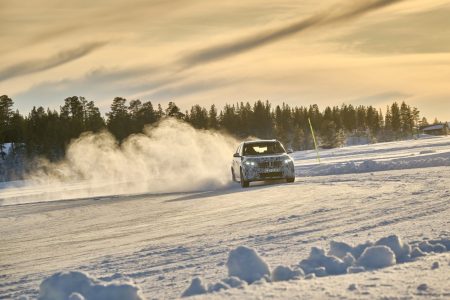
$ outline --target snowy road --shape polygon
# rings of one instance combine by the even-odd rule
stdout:
[[[0,299],[16,298],[21,295],[37,296],[39,284],[46,276],[60,270],[82,270],[106,281],[123,276],[131,277],[141,288],[148,299],[177,298],[188,285],[193,276],[200,275],[209,282],[226,277],[225,262],[229,251],[239,245],[254,247],[271,266],[296,264],[308,254],[311,246],[326,246],[331,239],[355,244],[396,233],[408,241],[450,236],[450,138],[434,139],[343,148],[324,152],[321,167],[314,164],[312,152],[295,154],[298,176],[296,183],[264,183],[252,185],[250,189],[242,189],[235,183],[218,190],[190,193],[126,195],[0,206]],[[399,170],[378,171],[373,163],[374,173],[365,165],[366,170],[357,169],[359,164],[367,160],[391,162],[391,166],[400,158],[403,163],[396,165]],[[449,256],[444,254],[438,258],[448,266]],[[440,289],[438,295],[450,295],[450,289]],[[340,165],[338,175],[330,175],[330,166],[335,170]],[[405,296],[401,290],[391,296]],[[419,169],[415,167],[419,159],[423,163]],[[444,283],[449,280],[448,275],[442,275]],[[429,161],[429,167],[424,167],[424,161]],[[256,295],[249,292],[246,296],[251,297]],[[341,165],[353,161],[353,165]],[[321,295],[319,288],[316,297]]]

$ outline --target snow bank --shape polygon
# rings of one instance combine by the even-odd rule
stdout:
[[[39,300],[64,300],[68,299],[75,300],[85,299],[106,300],[121,300],[125,299],[130,300],[142,300],[144,299],[141,293],[140,288],[130,282],[124,283],[103,283],[83,272],[71,271],[73,272],[62,272],[56,273],[42,281],[39,292]]]
[[[302,169],[300,173],[296,176],[314,176],[333,175],[370,172],[395,170],[421,168],[445,166],[450,166],[450,152],[445,152],[443,153],[439,153],[422,156],[414,156],[388,160],[372,160],[356,161],[329,163],[323,163],[306,169]]]
[[[240,246],[233,250],[230,251],[226,265],[228,269],[228,276],[234,276],[249,283],[252,283],[259,280],[265,276],[270,276],[270,270],[268,265],[257,253],[254,249],[244,246]]]
[[[293,267],[279,265],[271,271],[268,265],[257,253],[254,249],[243,246],[238,247],[229,253],[227,264],[229,277],[215,284],[206,285],[197,277],[193,279],[190,286],[183,292],[182,297],[217,292],[225,289],[236,288],[241,288],[249,284],[262,284],[268,282],[286,281],[300,278],[311,279],[318,277],[364,272],[370,270],[388,267],[400,263],[406,262],[430,252],[441,252],[449,250],[450,240],[445,238],[432,240],[427,240],[411,245],[405,242],[397,235],[391,235],[380,239],[374,243],[369,241],[355,246],[342,242],[330,241],[330,248],[328,252],[321,248],[311,247],[309,257],[300,261],[298,265]]]
[[[359,259],[357,260],[357,264],[367,269],[375,269],[388,267],[396,264],[396,257],[394,252],[387,246],[373,246],[365,249]]]

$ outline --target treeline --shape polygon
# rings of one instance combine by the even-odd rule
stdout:
[[[412,136],[418,126],[427,124],[426,118],[420,119],[418,109],[403,102],[399,104],[395,102],[387,107],[385,113],[371,106],[355,106],[344,104],[340,106],[328,107],[321,111],[317,105],[294,107],[284,104],[273,107],[268,101],[258,101],[252,104],[242,102],[234,104],[227,104],[219,111],[215,105],[206,108],[196,104],[184,112],[172,101],[164,109],[159,103],[156,108],[150,101],[133,100],[128,102],[125,98],[117,97],[113,99],[109,112],[103,117],[94,102],[78,96],[66,98],[59,111],[41,107],[34,107],[28,115],[22,116],[18,110],[14,110],[13,100],[4,94],[0,99],[0,146],[2,151],[4,143],[13,143],[15,150],[23,149],[28,156],[43,155],[52,160],[62,158],[70,141],[86,131],[96,132],[107,129],[120,141],[132,134],[141,132],[146,125],[153,124],[166,117],[173,117],[184,121],[199,129],[224,131],[239,138],[254,137],[280,140],[287,146],[295,150],[311,149],[313,145],[309,120],[318,137],[321,147],[328,148],[341,146],[347,137],[362,137],[372,142],[399,139]]]

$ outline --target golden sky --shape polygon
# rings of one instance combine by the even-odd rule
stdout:
[[[174,101],[185,110],[195,103],[207,106],[213,103],[220,107],[227,102],[267,100],[277,104],[284,102],[294,105],[339,105],[343,103],[371,105],[384,108],[388,103],[404,100],[417,107],[429,119],[450,120],[450,1],[432,0],[367,0],[352,1],[280,0],[209,1],[201,0],[134,0],[130,1],[108,0],[75,0],[71,1],[43,0],[18,1],[14,0],[0,0],[0,93],[11,96],[20,110],[26,112],[38,105],[58,108],[65,97],[78,95],[94,101],[106,112],[114,96],[164,103]]]

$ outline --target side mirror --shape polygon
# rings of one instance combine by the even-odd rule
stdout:
[[[288,149],[287,152],[289,154],[293,153],[294,151],[292,149]]]
[[[239,153],[234,153],[233,157],[240,157]]]

